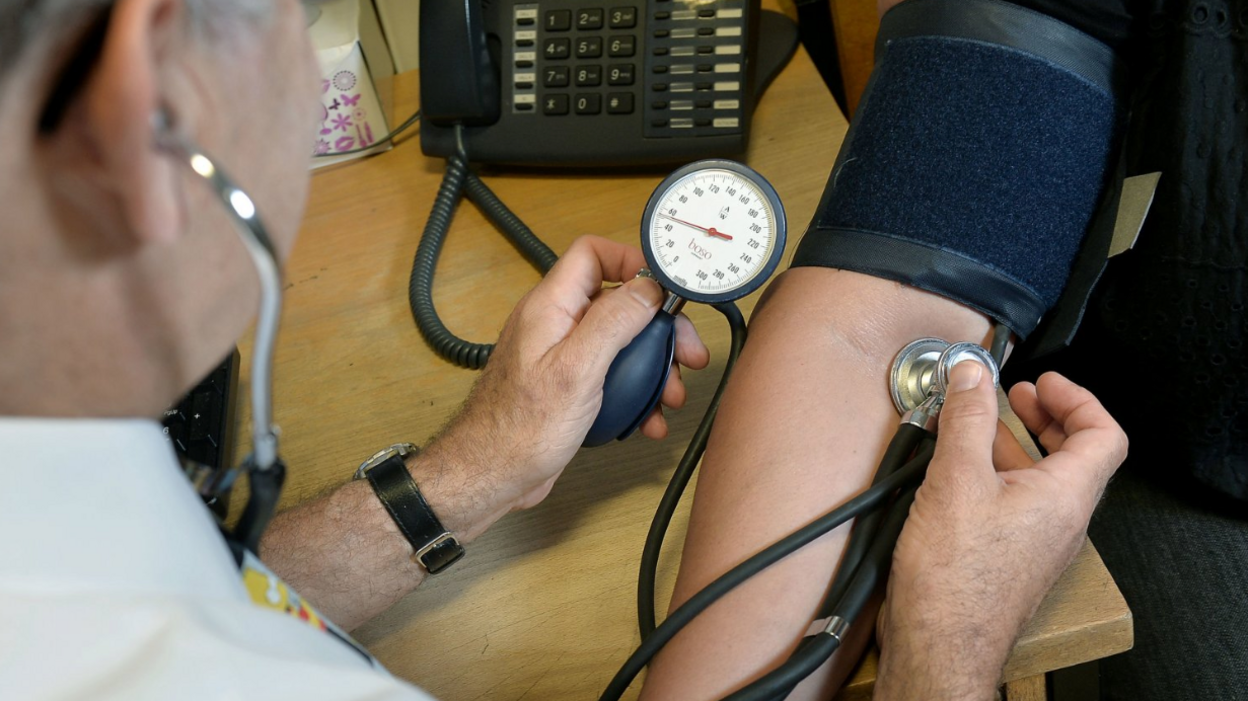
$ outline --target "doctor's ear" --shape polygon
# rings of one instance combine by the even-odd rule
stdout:
[[[181,0],[118,0],[89,25],[52,87],[38,125],[43,139],[68,139],[82,148],[77,165],[86,169],[95,188],[102,191],[113,209],[123,218],[126,235],[135,243],[167,241],[175,237],[181,226],[178,163],[158,146],[159,131],[171,128],[163,106],[180,97],[166,92],[179,89],[177,52],[186,44],[185,10]]]

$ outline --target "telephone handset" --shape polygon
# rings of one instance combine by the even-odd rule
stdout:
[[[759,0],[440,0],[421,2],[420,31],[422,150],[428,155],[449,156],[459,148],[457,128],[462,129],[462,146],[472,161],[524,165],[606,166],[674,162],[744,153],[755,100],[796,48],[796,27],[783,15],[759,10]]]

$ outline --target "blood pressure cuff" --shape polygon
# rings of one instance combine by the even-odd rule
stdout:
[[[1082,252],[1085,235],[1109,199],[1116,210],[1117,138],[1123,115],[1116,94],[1125,80],[1124,69],[1109,46],[1051,17],[998,0],[906,0],[884,15],[876,47],[876,65],[814,218],[795,253],[792,266],[832,266],[901,282],[959,301],[1003,323],[1024,339],[1058,301]],[[1091,282],[1076,301],[1081,311]]]

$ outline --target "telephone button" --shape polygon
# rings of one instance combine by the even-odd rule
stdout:
[[[572,16],[571,10],[552,10],[545,13],[545,27],[546,31],[566,31],[571,28]]]
[[[671,13],[668,11],[661,11],[655,13],[654,18],[656,20],[667,20],[671,18]]]
[[[600,86],[602,77],[601,66],[597,65],[583,65],[576,68],[576,76],[575,81],[577,86],[583,87]]]
[[[668,125],[668,120],[664,119],[653,119],[651,122],[651,126],[658,128],[664,127]]]
[[[531,26],[535,24],[535,19],[531,17],[516,17],[516,24],[519,26]]]
[[[670,30],[664,29],[654,30],[653,36],[657,38],[665,38],[670,36]]]
[[[636,24],[636,7],[617,7],[610,10],[610,27],[614,29],[625,28],[633,28]]]
[[[664,74],[668,72],[668,66],[664,65],[656,65],[652,67],[652,72],[656,74]]]
[[[710,54],[714,52],[714,46],[698,46],[696,50],[698,54]]]
[[[516,89],[524,90],[528,90],[534,88],[534,83],[529,81],[519,81],[514,84]]]
[[[668,47],[657,47],[653,49],[653,55],[658,56],[666,56],[670,53]]]
[[[578,115],[592,115],[601,113],[601,94],[578,94],[575,99],[575,110]]]
[[[521,69],[526,69],[534,67],[534,62],[530,60],[517,60],[515,63],[515,67]]]
[[[543,85],[546,87],[565,87],[569,85],[569,68],[566,66],[555,66],[553,67],[546,67],[543,71]]]
[[[668,108],[668,102],[660,100],[651,102],[651,107],[656,110],[662,110]]]
[[[699,27],[697,30],[697,34],[703,36],[710,36],[715,34],[716,32],[715,28],[711,27]]]
[[[518,47],[526,48],[534,46],[535,44],[534,40],[530,39],[517,39],[514,44]]]
[[[603,40],[601,36],[593,36],[578,38],[576,47],[576,56],[579,58],[597,58],[602,56]]]
[[[552,94],[543,97],[543,113],[546,115],[567,115],[569,112],[569,96],[566,94]]]
[[[518,102],[514,105],[516,110],[523,111],[531,111],[534,109],[534,105],[531,103],[520,103]]]
[[[546,39],[544,44],[543,51],[545,58],[550,59],[565,59],[570,56],[571,44],[570,39],[564,38],[556,38],[554,39]]]
[[[630,93],[608,93],[607,98],[607,112],[610,114],[632,114],[634,107],[634,96]]]
[[[607,81],[609,85],[632,85],[634,82],[634,66],[631,64],[620,64],[608,66],[608,79]]]
[[[602,8],[586,8],[584,9],[578,9],[576,15],[576,25],[578,29],[602,29],[604,21],[604,12]]]
[[[631,36],[614,36],[609,38],[608,51],[608,55],[613,58],[624,57],[632,57],[635,53],[635,39]]]

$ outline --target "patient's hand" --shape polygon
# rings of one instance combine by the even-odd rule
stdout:
[[[1020,383],[1009,393],[1012,407],[1050,455],[1036,463],[999,422],[995,394],[979,363],[961,362],[952,372],[951,387],[942,413],[936,453],[896,547],[885,607],[879,629],[882,653],[875,698],[991,699],[1015,638],[1084,541],[1087,524],[1109,478],[1126,456],[1128,439],[1092,394],[1053,372],[1042,376],[1037,385]]]

